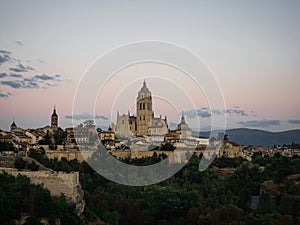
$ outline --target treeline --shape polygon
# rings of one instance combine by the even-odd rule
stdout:
[[[85,217],[92,222],[99,219],[109,224],[133,225],[137,224],[158,225],[202,225],[229,224],[262,225],[297,224],[296,218],[299,214],[299,202],[282,201],[277,205],[271,205],[271,197],[266,192],[261,197],[256,210],[250,210],[251,196],[259,196],[260,186],[265,180],[272,179],[277,182],[283,182],[284,188],[289,189],[296,195],[300,194],[284,176],[299,172],[299,157],[288,158],[284,157],[262,159],[268,161],[264,170],[257,164],[251,164],[241,159],[230,159],[226,158],[216,159],[212,166],[231,167],[238,168],[233,174],[225,176],[214,172],[209,169],[202,172],[198,171],[198,165],[202,156],[198,157],[194,155],[186,166],[173,177],[159,184],[145,187],[130,187],[116,184],[106,180],[96,173],[87,165],[81,176],[81,182],[85,191],[86,204]],[[153,157],[140,159],[125,159],[122,161],[136,165],[147,165],[161,160],[165,157],[154,155]],[[278,174],[284,175],[278,180]]]
[[[47,158],[42,150],[30,152],[30,156],[35,158],[48,167],[56,170],[71,171],[80,171],[80,181],[83,188],[86,205],[83,215],[85,223],[97,223],[117,225],[158,225],[212,225],[219,224],[264,225],[297,224],[297,217],[299,217],[300,201],[281,197],[274,203],[269,193],[260,193],[261,184],[265,181],[270,179],[281,185],[281,191],[287,194],[295,196],[300,196],[299,187],[285,177],[291,174],[300,173],[300,157],[296,156],[289,158],[278,155],[274,157],[264,157],[260,154],[256,154],[251,163],[239,158],[234,159],[224,158],[215,159],[210,167],[227,168],[236,168],[235,172],[228,175],[223,175],[210,168],[204,171],[199,171],[198,166],[202,156],[193,155],[186,166],[171,178],[158,184],[144,187],[125,186],[108,181],[93,170],[86,162],[80,163],[75,160],[71,161],[64,160],[60,161]],[[165,154],[159,155],[155,154],[151,157],[136,159],[125,158],[121,160],[125,163],[140,166],[154,164],[166,158]],[[251,209],[251,196],[257,196],[260,195],[256,210]]]

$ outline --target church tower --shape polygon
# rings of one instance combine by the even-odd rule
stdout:
[[[138,93],[138,95],[136,104],[137,118],[136,116],[137,133],[135,133],[139,136],[146,135],[148,135],[148,126],[151,124],[153,115],[152,112],[152,98],[151,93],[146,85],[146,84],[145,80],[143,83],[143,87],[141,89]]]
[[[14,120],[13,121],[13,122],[10,127],[10,131],[13,132],[14,132],[15,129],[17,129],[17,126]]]
[[[58,127],[58,115],[56,114],[56,110],[55,105],[53,111],[51,118],[51,127],[57,129]]]

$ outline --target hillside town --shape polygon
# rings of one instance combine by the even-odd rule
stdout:
[[[169,130],[167,116],[155,117],[152,108],[152,95],[145,80],[136,100],[136,116],[129,113],[125,114],[121,114],[117,111],[117,117],[116,124],[111,124],[107,130],[103,130],[95,125],[93,120],[88,120],[84,121],[75,128],[71,127],[63,129],[59,126],[59,117],[55,105],[51,115],[50,124],[40,128],[34,129],[23,129],[17,126],[16,121],[12,121],[9,131],[0,130],[0,154],[3,156],[27,156],[30,149],[44,149],[46,154],[50,158],[56,158],[76,159],[80,161],[84,160],[79,151],[78,145],[84,145],[90,148],[96,147],[99,140],[109,152],[117,157],[138,157],[149,156],[153,154],[157,151],[164,151],[167,155],[175,149],[184,150],[194,150],[198,155],[203,154],[207,157],[211,157],[214,153],[218,157],[225,156],[231,158],[235,158],[242,157],[250,161],[253,155],[259,152],[264,156],[271,156],[278,154],[289,157],[300,154],[299,146],[275,146],[271,147],[255,146],[243,146],[230,140],[222,132],[216,137],[211,138],[200,136],[195,136],[187,123],[183,112],[181,118],[175,130]],[[218,145],[219,151],[215,151]]]

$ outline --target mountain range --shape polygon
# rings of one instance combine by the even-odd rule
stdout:
[[[273,132],[255,129],[241,128],[235,128],[237,129],[232,129],[226,130],[225,134],[226,134],[229,140],[233,141],[245,146],[250,145],[270,146],[277,145],[290,144],[294,142],[295,143],[300,143],[300,129],[292,130],[277,132]],[[207,131],[209,132],[200,132],[200,136],[209,137],[211,132]],[[197,134],[197,131],[192,133]]]

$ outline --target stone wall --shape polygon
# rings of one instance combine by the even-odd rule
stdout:
[[[46,151],[46,156],[50,159],[58,158],[56,159],[61,160],[62,158],[66,158],[67,160],[71,160],[76,159],[80,162],[84,161],[91,153],[92,152],[82,153],[82,152],[77,150],[67,151],[49,150]],[[84,157],[83,155],[84,153]]]
[[[65,173],[61,172],[43,171],[28,171],[24,170],[20,171],[14,168],[7,168],[1,167],[0,170],[8,173],[14,176],[16,176],[19,174],[29,177],[32,183],[37,184],[42,184],[45,188],[49,190],[52,197],[60,197],[62,192],[69,201],[76,204],[77,211],[80,215],[84,208],[83,193],[79,180],[79,172]]]
[[[14,168],[14,158],[10,157],[5,157],[1,156],[0,159],[0,167],[7,167]]]

